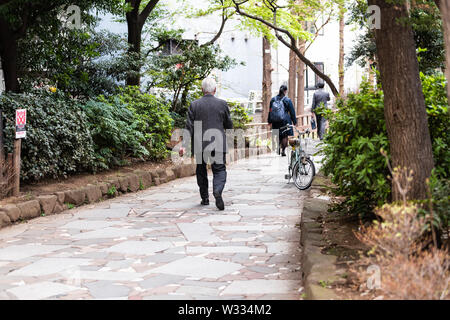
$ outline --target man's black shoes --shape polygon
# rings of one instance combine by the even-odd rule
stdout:
[[[220,211],[224,211],[225,210],[225,206],[222,196],[218,195],[214,195],[214,196],[216,200],[216,206]]]
[[[210,203],[209,199],[202,199],[201,205],[204,206],[209,206],[210,204]]]

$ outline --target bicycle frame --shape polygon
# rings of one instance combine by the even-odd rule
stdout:
[[[289,183],[293,175],[293,171],[297,163],[301,161],[303,159],[308,159],[311,157],[306,153],[307,145],[307,141],[305,138],[305,150],[302,149],[301,144],[302,136],[303,136],[309,133],[309,130],[302,132],[299,131],[298,128],[292,125],[289,125],[281,129],[287,129],[283,131],[283,133],[288,131],[288,130],[292,128],[293,129],[297,132],[299,136],[298,139],[298,144],[296,144],[293,148],[293,149],[290,154],[290,158],[288,158],[289,166],[289,176],[287,176],[288,183]]]

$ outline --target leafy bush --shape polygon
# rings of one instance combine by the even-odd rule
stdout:
[[[134,63],[134,56],[126,54],[128,49],[127,43],[123,37],[108,31],[96,31],[96,19],[88,14],[83,13],[83,29],[69,29],[58,24],[36,24],[23,40],[19,40],[19,64],[24,71],[21,75],[21,88],[24,92],[42,83],[55,85],[60,89],[78,98],[87,100],[91,97],[95,98],[101,94],[114,94],[118,84],[123,83]]]
[[[6,122],[5,130],[7,151],[12,153],[15,128],[15,109],[27,108],[27,138],[22,141],[22,165],[21,176],[22,180],[34,181],[46,178],[64,177],[76,172],[94,169],[94,145],[90,133],[87,118],[76,101],[67,98],[59,92],[51,93],[44,90],[37,90],[27,94],[7,94],[0,96],[0,108],[5,112]]]
[[[433,174],[430,180],[430,188],[432,197],[433,211],[433,216],[435,221],[435,227],[440,230],[448,230],[450,219],[450,179],[437,178],[436,174]]]
[[[242,104],[231,102],[229,102],[231,116],[233,123],[234,129],[242,129],[244,130],[248,128],[246,128],[246,124],[252,123],[253,119],[253,118],[249,116],[249,115],[245,108],[240,105]]]
[[[329,133],[324,142],[324,149],[325,157],[323,170],[326,175],[331,175],[333,183],[338,186],[333,190],[337,196],[345,197],[345,200],[333,209],[343,209],[363,216],[372,212],[375,207],[380,206],[389,200],[391,192],[391,186],[387,178],[389,173],[386,167],[384,158],[380,153],[380,149],[389,150],[389,143],[385,123],[383,94],[381,90],[373,90],[366,81],[362,85],[359,93],[349,94],[347,100],[338,101],[339,112],[335,114],[330,111],[320,110],[330,121]],[[448,133],[450,122],[445,86],[445,79],[443,75],[426,76],[422,74],[422,79],[429,121],[429,126],[432,139],[437,178],[442,179],[448,178],[450,170],[450,137]]]
[[[95,145],[96,165],[103,169],[107,169],[116,166],[125,165],[127,157],[133,157],[142,159],[149,154],[147,150],[144,146],[145,142],[145,137],[139,129],[141,124],[131,111],[116,97],[107,101],[104,97],[99,97],[98,101],[91,100],[84,105],[83,108],[87,116],[91,135]]]
[[[323,170],[326,175],[331,175],[333,183],[338,186],[333,191],[338,196],[346,197],[346,200],[335,209],[344,209],[363,215],[371,213],[374,207],[383,205],[390,195],[390,186],[386,178],[389,172],[379,149],[389,150],[384,114],[383,93],[372,89],[368,83],[363,83],[359,93],[349,94],[346,101],[338,101],[339,112],[335,114],[329,112],[327,116],[330,121],[329,133],[326,137],[323,151],[325,155]]]
[[[120,94],[111,98],[112,102],[117,99],[129,109],[137,120],[138,124],[137,128],[144,136],[143,144],[148,151],[148,155],[151,159],[156,160],[164,159],[168,155],[167,144],[170,139],[173,126],[173,122],[169,110],[169,106],[160,99],[152,95],[143,93],[136,87],[128,87],[120,90]]]
[[[423,89],[425,97],[425,101],[429,118],[429,125],[433,148],[434,158],[436,166],[436,173],[438,178],[450,178],[450,135],[449,131],[450,125],[450,117],[446,86],[446,80],[444,75],[440,74],[432,76],[426,76],[421,74]]]

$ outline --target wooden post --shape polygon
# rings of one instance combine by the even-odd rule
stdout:
[[[262,96],[263,104],[262,123],[266,122],[268,119],[271,97],[272,99],[272,63],[271,46],[269,40],[265,37],[263,37],[263,73]],[[268,132],[268,138],[271,138],[271,134]],[[267,131],[269,129],[267,125]]]
[[[13,189],[13,196],[19,196],[20,192],[20,180],[21,160],[21,139],[15,139],[14,143],[13,164],[13,169],[14,175],[13,182],[14,180]]]

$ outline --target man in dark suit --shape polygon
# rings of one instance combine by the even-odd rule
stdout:
[[[227,177],[226,166],[226,159],[227,147],[225,130],[234,128],[230,115],[229,108],[227,102],[216,98],[216,82],[213,78],[208,78],[203,81],[202,86],[204,97],[193,102],[189,108],[186,125],[186,130],[188,130],[191,136],[193,144],[192,148],[197,164],[197,182],[200,189],[200,193],[202,200],[201,205],[209,205],[209,198],[207,168],[207,164],[211,163],[213,174],[213,194],[216,201],[216,205],[219,210],[224,210],[225,207],[222,195],[226,182]],[[179,151],[181,156],[185,153],[184,148]]]
[[[324,83],[320,83],[317,85],[318,89],[315,93],[313,99],[312,107],[312,111],[315,116],[317,125],[317,130],[320,140],[324,140],[323,139],[325,133],[326,119],[318,114],[314,111],[319,107],[328,107],[328,101],[331,101],[329,93],[325,92],[324,89]]]

